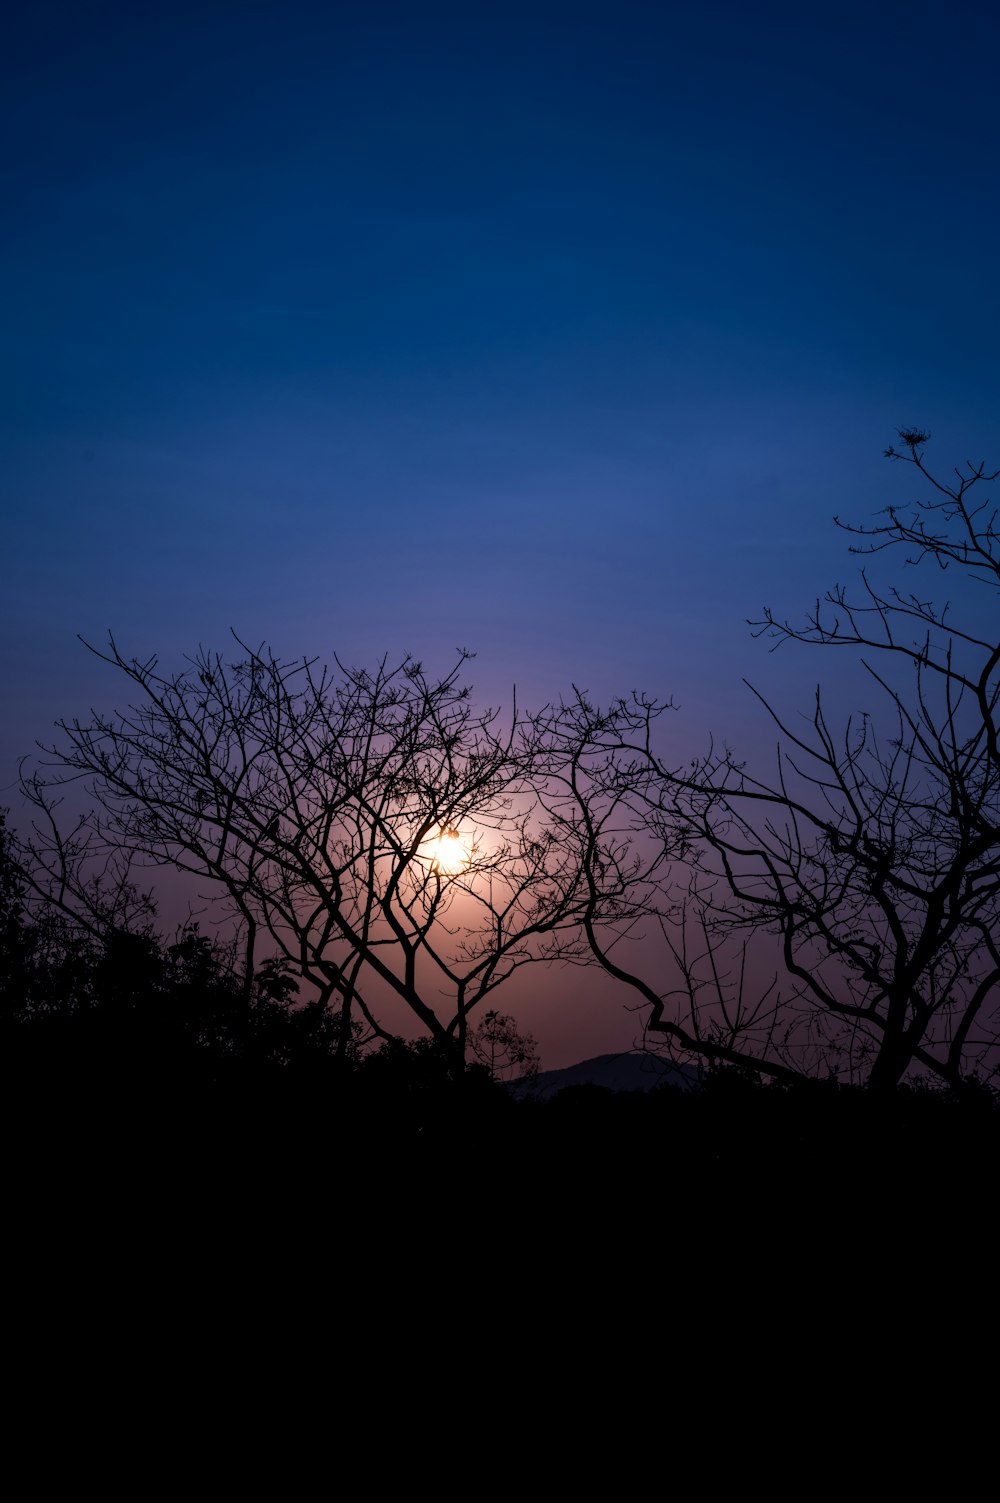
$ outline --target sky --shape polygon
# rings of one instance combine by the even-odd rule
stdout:
[[[755,749],[771,738],[743,676],[783,703],[802,704],[826,666],[807,652],[769,656],[745,625],[767,604],[795,614],[854,568],[832,516],[860,520],[913,492],[911,476],[881,457],[902,423],[931,429],[928,458],[945,469],[968,458],[1000,464],[995,77],[1000,15],[990,3],[780,4],[336,4],[60,4],[34,0],[6,7],[0,35],[0,385],[2,546],[0,801],[16,807],[17,760],[62,717],[115,706],[118,684],[78,643],[115,634],[124,651],[175,667],[200,644],[224,648],[231,629],[291,656],[336,654],[356,665],[410,653],[441,672],[468,646],[477,698],[541,703],[579,684],[601,699],[638,689],[679,702],[670,735],[697,750],[710,732]],[[636,1026],[595,992],[584,1009],[534,1019],[547,1066],[632,1042]]]

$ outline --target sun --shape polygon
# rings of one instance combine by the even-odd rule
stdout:
[[[442,830],[439,836],[428,844],[428,854],[432,864],[432,869],[443,874],[452,875],[460,871],[467,866],[471,858],[469,844],[458,829],[449,827]]]

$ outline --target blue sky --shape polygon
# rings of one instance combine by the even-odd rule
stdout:
[[[290,654],[338,654],[356,663],[410,651],[445,670],[457,645],[476,649],[475,678],[483,697],[544,700],[576,682],[603,696],[636,688],[680,701],[672,734],[698,748],[709,730],[754,747],[770,737],[739,680],[748,673],[778,699],[798,703],[824,667],[811,655],[767,657],[743,624],[766,603],[794,611],[853,568],[831,515],[860,518],[907,495],[911,477],[880,458],[899,423],[928,425],[936,463],[999,459],[995,69],[1000,21],[987,3],[844,5],[822,12],[797,4],[276,5],[34,4],[9,7],[0,48],[4,233],[0,242],[0,482],[5,560],[0,660],[7,710],[0,739],[0,786],[57,716],[113,703],[118,688],[75,641],[114,632],[125,649],[174,665],[199,643],[222,644],[230,627]]]

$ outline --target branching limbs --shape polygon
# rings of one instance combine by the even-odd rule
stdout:
[[[116,872],[150,865],[171,867],[210,881],[244,921],[248,976],[253,976],[255,936],[263,933],[313,989],[321,1006],[339,1005],[345,1039],[357,1012],[374,1038],[391,1036],[385,1005],[395,999],[441,1044],[464,1053],[469,1013],[522,965],[580,953],[577,918],[585,894],[580,876],[542,821],[531,789],[540,749],[530,725],[515,713],[505,729],[496,711],[474,712],[460,677],[467,653],[442,680],[432,680],[410,658],[369,671],[283,660],[239,641],[237,662],[202,651],[175,676],[122,654],[113,640],[99,656],[127,679],[136,703],[121,715],[68,722],[40,768],[23,776],[23,789],[36,811],[33,846],[36,879],[53,901],[85,913],[95,864],[104,861]],[[57,809],[72,784],[82,781],[94,805],[65,836]],[[450,832],[465,843],[456,866],[442,859],[438,842]]]
[[[583,922],[591,954],[648,1012],[648,1028],[678,1048],[711,1060],[741,1063],[776,1080],[823,1073],[889,1090],[916,1068],[954,1085],[967,1073],[991,1069],[1000,1043],[998,933],[1000,926],[1000,769],[996,752],[997,663],[1000,650],[988,633],[952,627],[949,612],[912,594],[880,589],[863,573],[858,599],[839,586],[800,628],[767,612],[757,628],[776,640],[861,649],[884,710],[874,719],[865,714],[835,735],[817,689],[809,730],[799,733],[762,700],[781,737],[773,777],[756,778],[723,746],[683,769],[664,762],[653,735],[662,708],[637,697],[601,714],[581,696],[560,711],[552,729],[563,756],[550,813],[561,820],[589,885],[590,903]],[[991,478],[980,465],[960,474],[906,519],[894,508],[874,528],[852,528],[867,553],[902,545],[915,565],[928,558],[1000,584],[996,514],[976,489]],[[919,433],[905,433],[909,461],[926,478]],[[898,680],[891,671],[906,662],[912,676]]]
[[[845,586],[835,586],[801,626],[766,611],[754,630],[771,638],[775,647],[787,641],[867,649],[906,657],[926,677],[936,677],[946,695],[963,690],[974,698],[988,757],[1000,771],[997,713],[1000,690],[1000,645],[991,629],[985,633],[955,623],[950,603],[940,605],[913,592],[878,588],[862,569],[860,594],[855,598]],[[930,486],[930,496],[918,496],[908,514],[895,506],[886,507],[883,520],[869,526],[850,524],[836,518],[837,525],[860,540],[850,551],[863,557],[901,548],[908,568],[933,560],[943,571],[955,566],[964,578],[996,591],[1000,583],[1000,530],[997,507],[981,489],[1000,477],[1000,470],[988,471],[983,462],[954,470],[954,482],[940,481],[925,465],[923,447],[930,436],[912,428],[899,433],[905,451],[889,446],[887,458],[912,466]]]
[[[644,1012],[647,1028],[670,1048],[786,1080],[827,1071],[889,1088],[918,1067],[950,1083],[989,1066],[1000,1032],[1000,759],[997,728],[1000,652],[992,622],[972,604],[957,627],[948,607],[880,584],[863,571],[857,593],[837,586],[800,626],[766,612],[755,628],[773,640],[860,650],[884,712],[833,733],[818,690],[809,729],[800,734],[770,709],[781,741],[773,777],[757,779],[723,746],[684,768],[665,761],[658,742],[665,705],[636,694],[601,711],[581,692],[536,714],[476,712],[460,679],[467,653],[438,681],[409,658],[364,670],[283,660],[239,641],[236,661],[202,651],[175,676],[121,653],[113,640],[99,656],[128,683],[135,704],[121,715],[63,723],[61,740],[22,785],[35,810],[32,878],[38,891],[98,932],[143,912],[142,867],[173,867],[210,882],[242,919],[250,987],[259,935],[314,989],[318,1007],[338,1007],[346,1040],[359,1016],[371,1037],[390,1037],[401,1009],[460,1062],[480,1009],[521,967],[542,962],[598,963]],[[874,527],[848,527],[866,556],[902,547],[911,566],[932,560],[980,584],[1000,585],[1000,536],[982,464],[941,483],[924,467],[922,433],[905,431],[902,459],[932,487],[908,515],[892,507]],[[65,821],[84,789],[93,807]]]
[[[997,1001],[1000,979],[994,936],[1000,923],[1000,776],[996,724],[1000,645],[976,630],[955,627],[948,608],[893,589],[880,591],[863,571],[859,599],[837,586],[800,628],[767,612],[757,627],[776,641],[858,649],[888,713],[879,730],[866,715],[837,743],[825,719],[818,690],[810,737],[801,738],[768,707],[782,737],[776,780],[756,782],[728,755],[709,757],[684,785],[701,865],[720,884],[720,920],[780,935],[784,965],[809,1016],[840,1024],[839,1061],[850,1077],[891,1088],[916,1065],[955,1085],[965,1074],[995,1065],[1000,1029]],[[912,566],[930,558],[979,582],[1000,584],[997,513],[976,488],[994,478],[981,464],[956,473],[955,484],[939,483],[926,469],[921,448],[926,435],[903,431],[907,454],[888,453],[913,465],[934,489],[908,516],[890,507],[885,523],[846,529],[865,540],[852,551],[871,554],[902,545]],[[912,678],[900,683],[889,675],[900,658],[911,663]]]
[[[590,960],[598,963],[644,1014],[644,1030],[673,1053],[719,1063],[749,1065],[772,1078],[791,1079],[796,1071],[771,1047],[780,1003],[772,983],[756,989],[745,974],[745,952],[737,958],[736,969],[722,961],[711,923],[711,883],[706,887],[696,864],[692,824],[683,814],[677,798],[681,775],[664,767],[656,754],[657,723],[670,706],[638,695],[600,711],[578,690],[573,699],[545,712],[538,726],[553,756],[541,794],[547,814],[583,875],[587,896],[582,922]]]

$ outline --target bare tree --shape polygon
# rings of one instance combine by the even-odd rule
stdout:
[[[674,769],[661,759],[659,721],[671,705],[637,694],[601,709],[579,690],[569,700],[545,709],[537,719],[539,738],[552,754],[544,779],[538,779],[539,798],[584,875],[588,899],[581,916],[589,960],[604,968],[642,1020],[642,1030],[652,1044],[678,1058],[695,1057],[716,1064],[751,1064],[772,1078],[794,1079],[799,1067],[772,1048],[782,1017],[782,998],[772,983],[756,989],[746,972],[746,946],[724,959],[710,899],[715,883],[703,870],[698,829],[684,798],[704,769]]]
[[[996,727],[1000,655],[996,632],[953,623],[951,608],[899,589],[880,589],[863,570],[858,588],[835,587],[801,627],[768,611],[755,628],[779,645],[793,641],[859,652],[884,709],[832,728],[817,688],[809,730],[795,729],[759,696],[781,735],[773,777],[754,775],[724,746],[686,769],[665,764],[652,739],[659,707],[640,700],[617,706],[612,722],[581,702],[570,709],[566,733],[581,761],[603,754],[604,782],[597,805],[590,788],[569,780],[577,825],[595,835],[612,792],[629,851],[646,850],[650,884],[626,925],[584,920],[592,955],[648,1009],[648,1027],[677,1047],[712,1059],[743,1063],[774,1078],[826,1073],[888,1090],[917,1069],[950,1084],[995,1067],[1000,1029],[1000,764]],[[924,465],[925,434],[907,430],[888,456],[912,465],[933,489],[906,514],[893,506],[872,527],[850,527],[858,554],[904,547],[908,567],[934,562],[996,589],[1000,579],[997,515],[981,488],[997,476],[973,464],[942,483]],[[637,924],[660,933],[659,958],[623,949],[622,940]],[[584,868],[596,875],[602,858],[596,839],[581,849]],[[771,946],[775,970],[759,969]]]
[[[137,702],[121,715],[61,723],[62,737],[22,782],[35,813],[31,850],[35,884],[49,899],[101,922],[94,892],[134,893],[143,866],[167,866],[209,881],[240,916],[249,988],[262,940],[314,989],[318,1007],[339,1009],[345,1046],[359,1020],[371,1039],[395,1036],[386,1009],[392,998],[462,1067],[471,1013],[525,964],[582,957],[578,915],[591,898],[579,867],[538,805],[532,786],[541,751],[534,726],[514,710],[505,728],[497,711],[475,712],[460,678],[467,653],[444,678],[434,681],[411,659],[366,670],[320,668],[314,661],[285,662],[240,643],[237,662],[201,650],[180,674],[163,674],[155,663],[126,658],[112,639],[100,656],[128,681]],[[80,779],[94,805],[67,830],[61,800]]]
[[[832,727],[817,688],[809,729],[794,728],[763,701],[781,736],[773,775],[755,775],[724,745],[682,768],[663,756],[661,718],[669,706],[637,694],[599,710],[582,691],[535,714],[476,712],[460,679],[467,654],[439,681],[409,659],[368,671],[285,661],[240,643],[236,662],[203,651],[175,676],[121,654],[113,640],[101,655],[138,696],[125,714],[64,723],[45,763],[22,779],[35,813],[31,879],[40,893],[99,929],[143,910],[142,866],[171,866],[212,882],[241,920],[249,989],[262,937],[340,1018],[345,1047],[360,1019],[370,1039],[393,1036],[387,1004],[393,1000],[462,1068],[476,1007],[497,1014],[493,993],[521,967],[541,962],[598,963],[633,1000],[647,1030],[675,1053],[748,1067],[775,1080],[827,1073],[887,1090],[918,1069],[951,1084],[992,1067],[1000,1031],[1000,764],[996,723],[1000,662],[995,630],[953,624],[950,608],[874,582],[864,570],[855,591],[837,586],[800,626],[767,613],[755,627],[777,646],[793,641],[860,653],[883,709]],[[889,456],[910,464],[933,489],[908,514],[892,507],[873,527],[848,527],[860,554],[905,548],[908,566],[936,563],[997,589],[1000,573],[996,512],[978,498],[991,477],[980,464],[940,483],[923,465],[924,434],[907,430]],[[67,828],[61,798],[80,779],[95,806]]]

